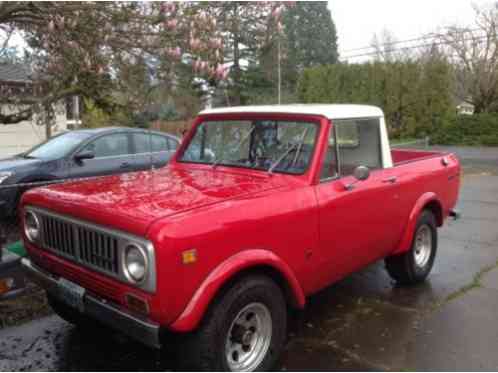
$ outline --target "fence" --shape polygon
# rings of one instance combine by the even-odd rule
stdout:
[[[154,130],[165,132],[176,135],[182,137],[186,131],[187,131],[191,128],[192,120],[185,120],[181,121],[157,121],[151,124],[151,129]]]

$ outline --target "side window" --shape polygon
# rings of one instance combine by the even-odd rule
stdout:
[[[137,154],[150,153],[151,143],[148,135],[143,133],[135,133],[131,135],[133,136],[132,137],[135,149],[135,154]]]
[[[179,146],[179,142],[176,140],[172,138],[168,138],[168,140],[169,150],[174,151],[176,151]]]
[[[152,145],[152,152],[162,152],[167,151],[169,150],[167,137],[163,136],[156,135],[152,135],[151,141]]]
[[[129,154],[129,147],[128,138],[127,134],[122,133],[118,134],[105,135],[99,138],[86,146],[83,150],[89,150],[95,152],[95,158],[109,157],[116,156],[120,156]]]
[[[342,120],[334,122],[336,129],[340,168],[340,172],[342,176],[352,175],[356,167],[361,166],[366,166],[372,169],[378,169],[382,168],[381,144],[380,137],[380,121],[377,117],[372,119],[350,120]]]
[[[321,181],[325,181],[337,177],[338,173],[338,169],[336,147],[336,137],[335,128],[332,128],[329,135],[328,144],[324,160],[323,161],[321,172]]]

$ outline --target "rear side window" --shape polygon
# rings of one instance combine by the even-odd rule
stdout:
[[[154,135],[151,136],[152,152],[161,152],[168,151],[169,149],[168,142],[168,138],[164,136]]]
[[[361,166],[366,166],[373,170],[382,168],[381,142],[380,139],[380,119],[376,118],[370,119],[346,120],[341,120],[333,121],[336,129],[339,158],[340,172],[342,176],[352,175],[356,167]]]
[[[129,154],[129,145],[128,138],[127,134],[121,133],[117,134],[114,134],[102,136],[86,146],[84,150],[89,150],[94,152],[96,158],[109,157],[127,155]]]
[[[176,150],[178,144],[173,140],[165,136],[156,135],[156,134],[139,133],[132,135],[135,147],[135,153],[138,154],[154,152],[162,152],[170,150]]]
[[[149,153],[151,148],[150,143],[150,137],[143,133],[136,133],[131,135],[134,143],[135,151],[136,154]]]
[[[176,151],[179,145],[179,142],[177,140],[170,138],[168,138],[168,143],[170,151],[171,150]]]

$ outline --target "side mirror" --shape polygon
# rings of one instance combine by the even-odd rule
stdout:
[[[356,183],[367,180],[370,176],[370,171],[368,167],[364,166],[359,166],[353,170],[353,175],[356,180],[356,181],[350,184],[346,185],[345,184],[345,188],[348,192],[349,191],[353,190]]]
[[[95,154],[93,151],[89,150],[83,150],[75,155],[74,158],[76,162],[80,163],[84,160],[91,159],[95,158]]]
[[[368,167],[364,166],[357,166],[359,167],[355,168],[353,175],[358,181],[363,181],[367,180],[370,176],[370,171]]]

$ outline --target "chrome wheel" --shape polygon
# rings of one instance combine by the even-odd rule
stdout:
[[[420,268],[424,268],[429,261],[431,255],[432,249],[432,233],[431,228],[427,225],[421,225],[418,230],[415,237],[414,250],[414,254],[415,264]]]
[[[272,320],[271,315],[267,307],[261,303],[251,303],[242,309],[236,316],[229,329],[226,340],[225,349],[225,353],[228,366],[231,371],[241,372],[244,371],[254,371],[261,363],[264,359],[268,351],[272,336]]]

